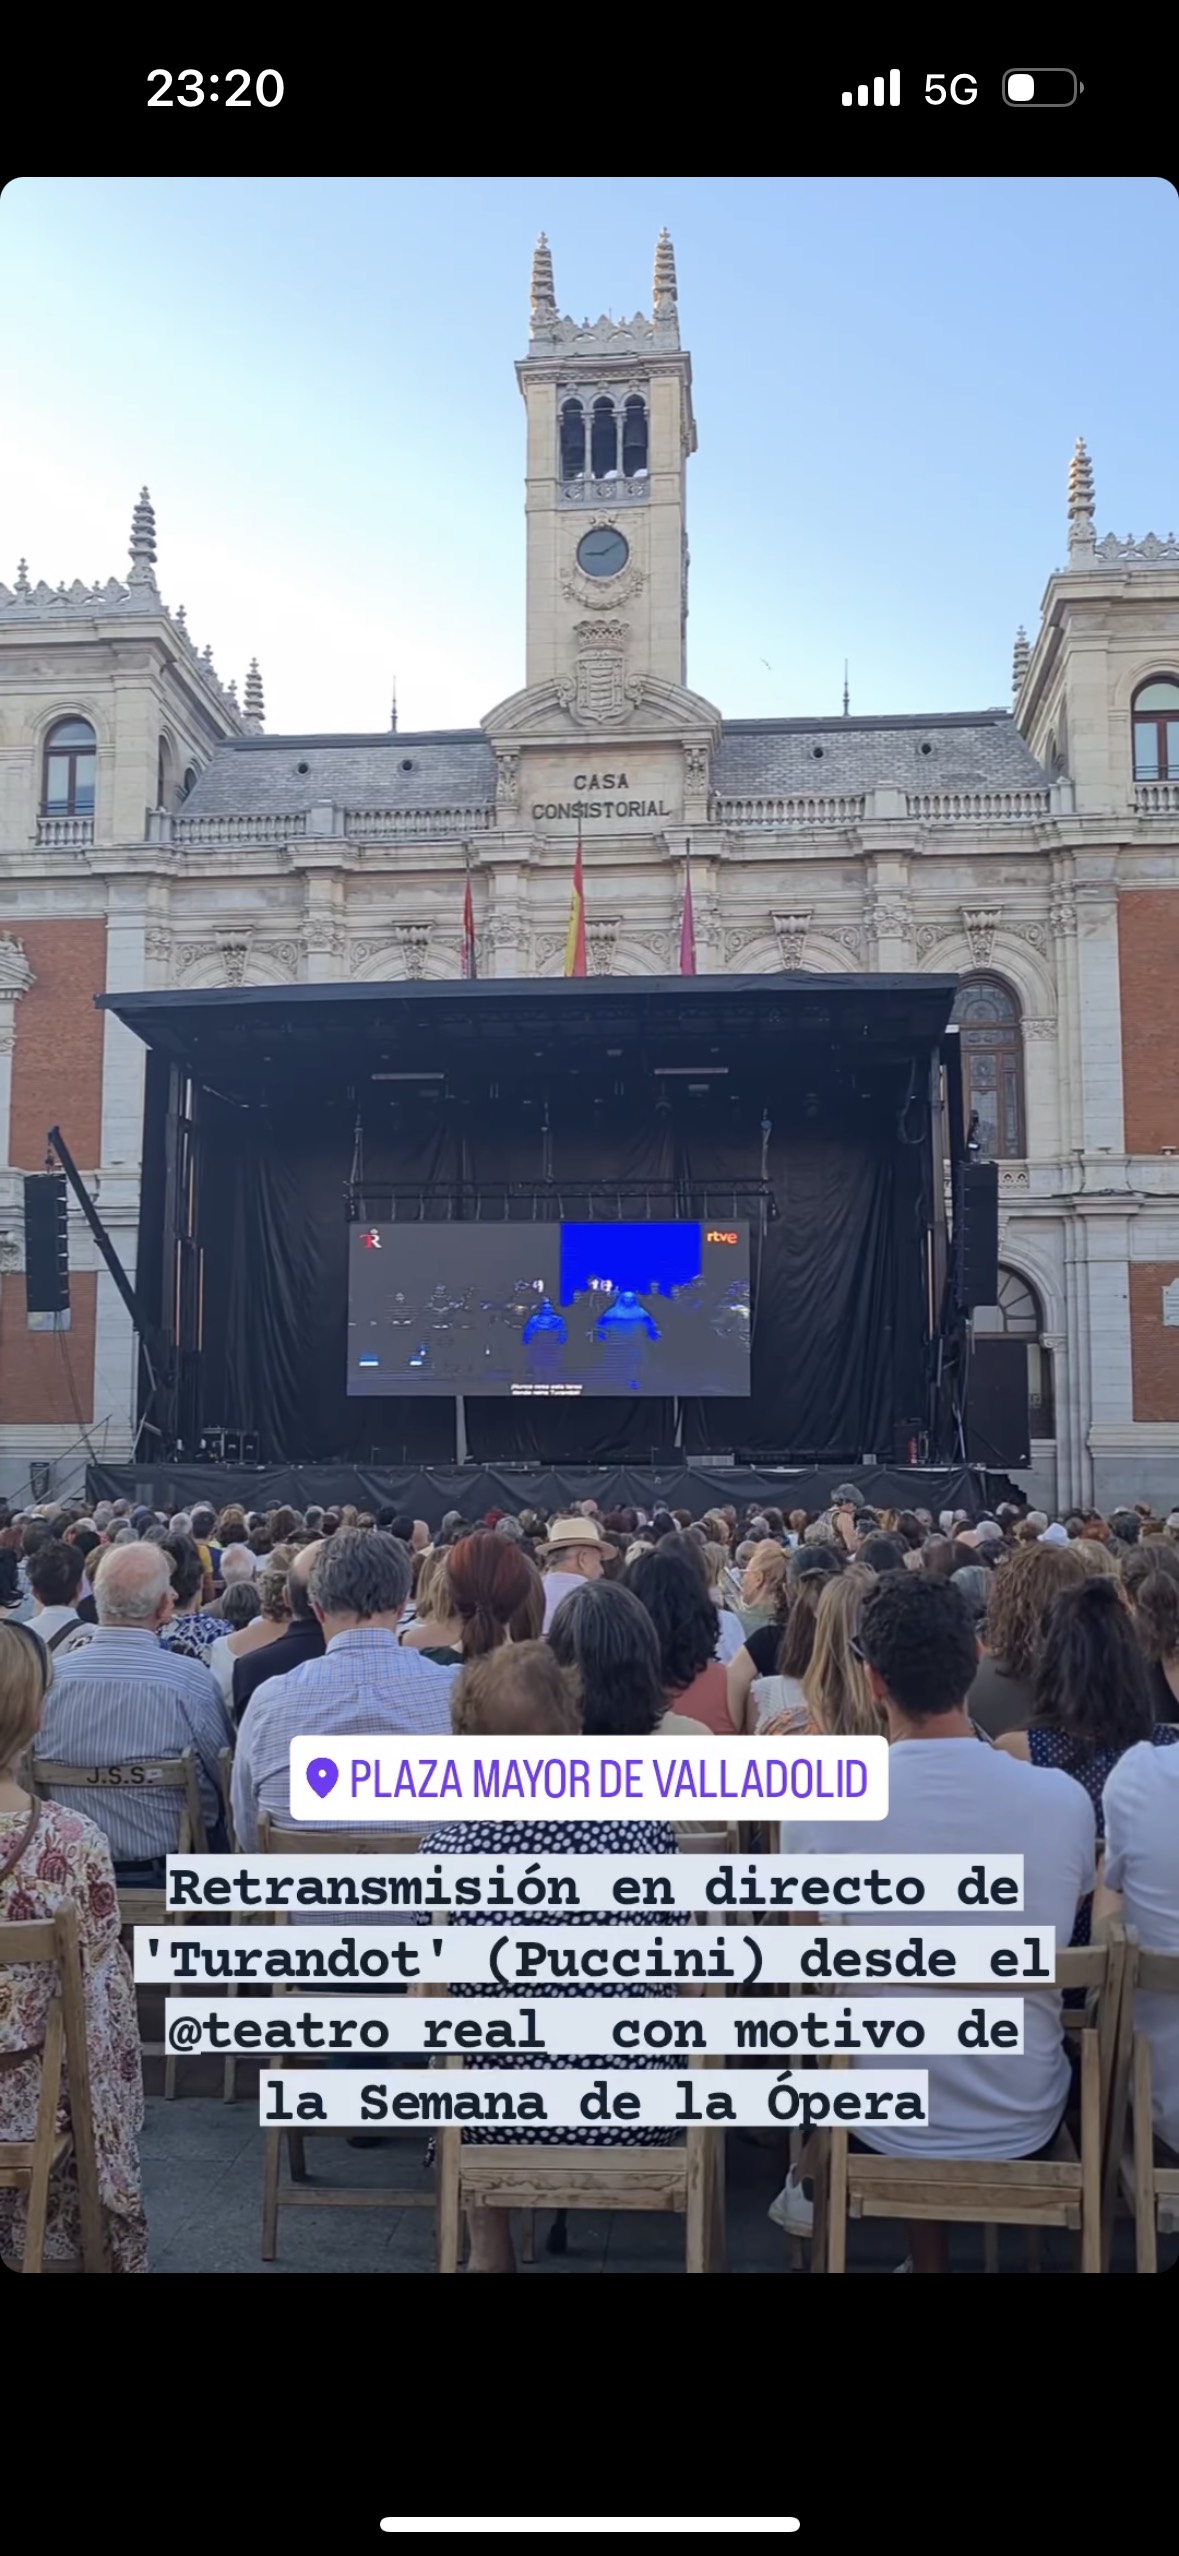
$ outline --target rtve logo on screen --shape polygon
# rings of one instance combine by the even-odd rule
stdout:
[[[708,1229],[705,1238],[707,1243],[735,1246],[739,1240],[737,1231],[728,1230]]]

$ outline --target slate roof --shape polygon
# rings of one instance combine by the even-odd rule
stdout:
[[[985,790],[1048,787],[1049,776],[1029,750],[1008,712],[988,712],[860,719],[735,721],[726,723],[713,762],[713,791],[720,798],[861,792],[886,783],[913,790]],[[185,817],[294,813],[322,804],[357,810],[492,807],[495,800],[495,755],[482,729],[366,736],[246,737],[222,743],[183,804]]]
[[[886,784],[914,790],[985,790],[1048,787],[1050,777],[1024,742],[1009,713],[997,710],[975,713],[817,720],[758,720],[726,722],[713,763],[712,790],[721,798],[769,795],[855,793]]]
[[[381,810],[478,807],[495,803],[495,758],[482,730],[413,734],[299,737],[253,737],[232,740],[219,746],[183,804],[184,817],[298,813],[326,803],[340,808]]]

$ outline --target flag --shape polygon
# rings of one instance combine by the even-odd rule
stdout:
[[[576,854],[566,947],[564,973],[566,977],[585,977],[587,973],[587,955],[582,843],[579,838]]]
[[[690,858],[685,859],[685,879],[681,923],[679,958],[679,972],[683,975],[695,975],[697,970],[695,933],[690,871]]]
[[[475,930],[471,881],[468,873],[466,884],[463,912],[462,941],[462,977],[473,982],[477,976]]]

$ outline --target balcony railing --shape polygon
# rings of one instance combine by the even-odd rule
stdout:
[[[1004,792],[922,792],[906,794],[906,814],[912,818],[942,824],[951,823],[1026,824],[1047,819],[1051,812],[1051,791],[1028,788]]]
[[[94,816],[41,814],[37,822],[37,843],[40,848],[75,849],[92,846],[94,842]]]
[[[865,797],[863,793],[822,796],[803,794],[782,797],[714,798],[709,806],[712,823],[744,829],[759,828],[782,830],[793,828],[810,829],[821,826],[846,827],[861,821],[865,811]]]
[[[345,836],[352,841],[369,843],[409,839],[428,839],[443,842],[460,841],[474,833],[491,830],[496,822],[495,809],[487,805],[425,809],[365,810],[345,810],[343,822]]]
[[[173,845],[197,845],[215,848],[238,844],[280,844],[307,834],[306,813],[273,815],[172,817],[163,821]],[[161,840],[170,839],[167,831],[162,831]]]
[[[1134,783],[1133,798],[1135,810],[1141,816],[1179,815],[1179,780],[1150,782],[1141,780]]]

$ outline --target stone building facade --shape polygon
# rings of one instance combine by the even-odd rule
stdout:
[[[1067,561],[1047,579],[1038,633],[1016,638],[1011,707],[886,718],[731,720],[687,686],[687,478],[696,436],[671,242],[657,245],[651,315],[578,324],[560,314],[546,243],[534,256],[529,352],[516,368],[526,411],[527,605],[523,687],[467,732],[325,736],[269,735],[256,665],[239,702],[158,591],[154,518],[146,490],[134,510],[128,578],[96,587],[0,586],[0,1490],[27,1492],[30,1464],[52,1463],[60,1486],[94,1448],[115,1460],[132,1449],[135,1358],[128,1317],[81,1219],[71,1215],[72,1305],[68,1334],[29,1328],[23,1282],[22,1177],[44,1166],[46,1128],[59,1121],[127,1267],[134,1274],[144,1058],[138,1041],[92,1004],[98,990],[458,976],[466,878],[471,879],[480,974],[506,978],[562,972],[574,845],[583,838],[590,969],[619,975],[674,972],[689,846],[699,972],[958,970],[966,1087],[982,1149],[1000,1161],[1002,1303],[980,1323],[1026,1334],[1034,1409],[1031,1486],[1048,1503],[1179,1497],[1179,1080],[1171,1022],[1179,965],[1179,542],[1096,536],[1092,466],[1079,443],[1069,471]]]

